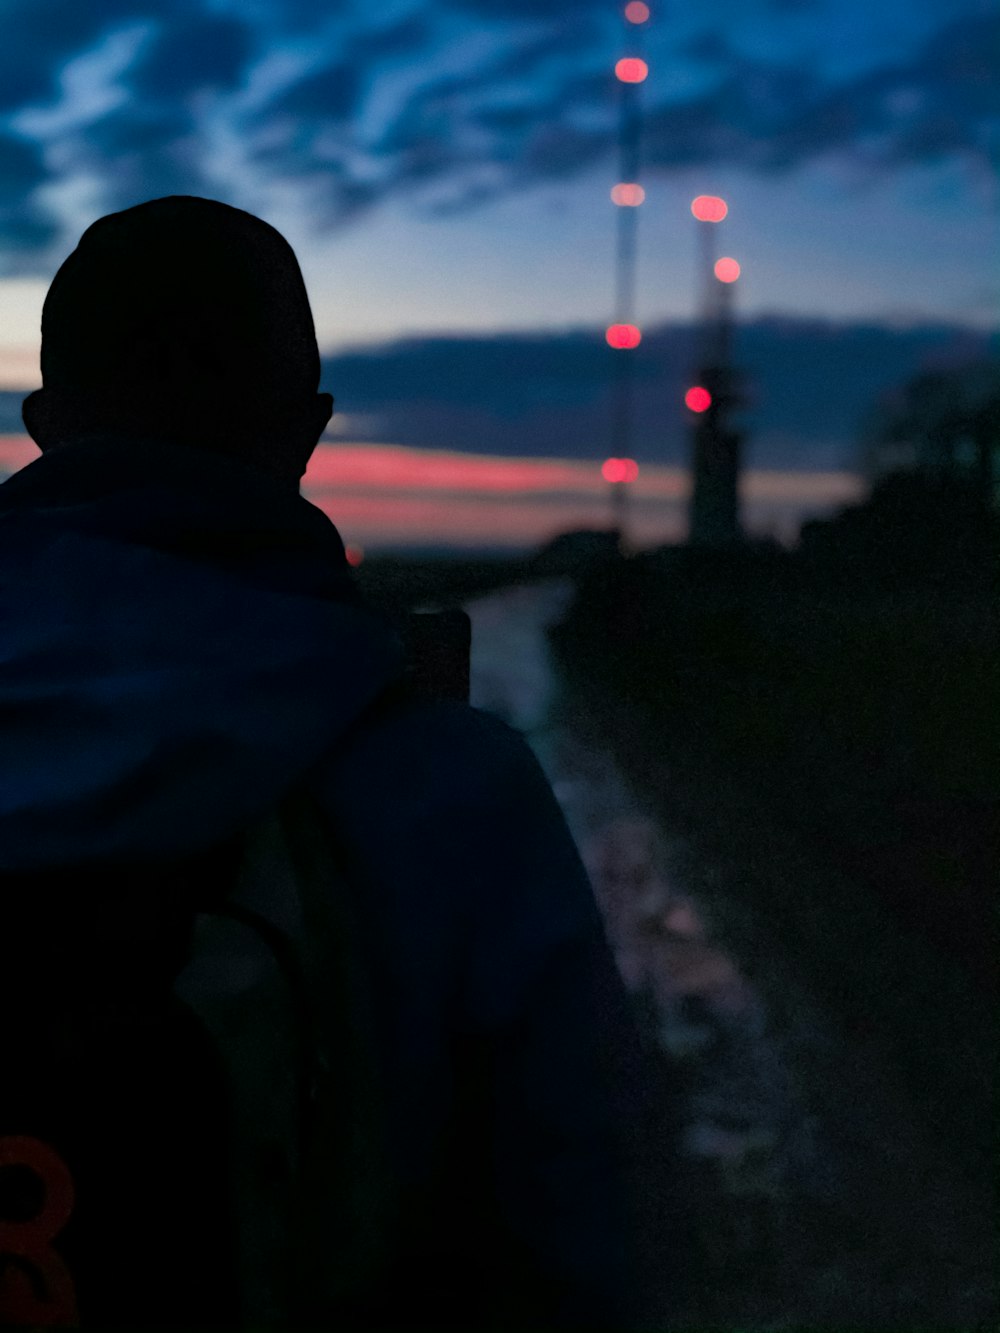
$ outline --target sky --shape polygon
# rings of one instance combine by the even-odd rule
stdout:
[[[613,311],[617,115],[616,59],[641,52],[650,66],[639,92],[643,115],[637,321],[651,330],[692,320],[699,300],[696,229],[688,205],[698,192],[725,195],[731,211],[718,230],[720,247],[741,261],[735,308],[745,322],[771,317],[903,330],[929,326],[983,331],[997,323],[996,178],[989,162],[998,127],[996,5],[981,0],[650,0],[651,18],[641,29],[625,23],[617,0],[81,0],[0,0],[0,388],[19,390],[36,384],[39,313],[48,281],[87,224],[106,212],[167,193],[197,193],[245,207],[279,226],[297,250],[312,299],[321,347],[335,357],[445,334],[483,343],[512,333],[591,336],[599,348]],[[802,463],[815,472],[830,461],[815,454]],[[446,437],[420,447],[449,448]]]

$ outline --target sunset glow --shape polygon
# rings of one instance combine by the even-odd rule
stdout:
[[[560,532],[582,527],[606,527],[609,476],[590,459],[516,458],[413,449],[395,445],[322,442],[311,459],[303,487],[304,495],[335,522],[348,548],[366,558],[379,550],[418,546],[525,549],[540,545]],[[749,525],[759,522],[792,538],[803,516],[828,512],[860,498],[864,488],[859,478],[849,473],[772,472],[749,469],[740,483]],[[612,475],[636,484],[630,497],[635,541],[644,546],[684,539],[690,483],[687,468],[648,464],[640,466],[632,459],[612,460]],[[0,436],[0,479],[40,457],[37,447],[24,435]]]

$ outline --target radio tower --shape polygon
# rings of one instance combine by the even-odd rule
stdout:
[[[606,341],[616,352],[611,434],[612,455],[604,464],[601,472],[610,485],[614,522],[624,546],[626,537],[627,486],[639,475],[636,463],[630,458],[633,420],[633,352],[641,340],[641,331],[635,323],[635,296],[638,210],[646,195],[639,181],[641,115],[640,88],[650,72],[642,54],[642,28],[650,16],[649,6],[641,0],[631,0],[623,6],[623,15],[629,35],[629,52],[615,64],[615,74],[620,86],[619,176],[610,193],[618,212],[614,322],[607,328]]]
[[[740,275],[740,265],[731,257],[716,258],[715,228],[728,214],[727,202],[716,196],[700,195],[692,202],[691,209],[698,226],[704,287],[700,363],[697,382],[685,395],[685,403],[697,417],[693,434],[693,482],[690,509],[689,544],[703,546],[732,546],[744,539],[740,523],[738,490],[742,436],[733,424],[733,415],[743,402],[738,379],[731,363],[733,286]]]

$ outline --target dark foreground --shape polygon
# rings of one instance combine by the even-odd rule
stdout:
[[[644,898],[653,880],[670,886],[638,917],[639,969],[654,983],[634,986],[639,1016],[661,1042],[665,1068],[657,1093],[675,1103],[669,1115],[690,1150],[650,1168],[671,1190],[652,1205],[647,1261],[652,1273],[648,1329],[968,1330],[995,1326],[992,1160],[993,966],[990,871],[997,791],[994,690],[996,621],[977,589],[823,589],[785,558],[698,561],[676,550],[628,560],[606,559],[577,576],[577,592],[551,636],[559,677],[555,707],[537,734],[543,750],[560,747],[554,770],[579,791],[608,756],[647,818],[615,820],[623,844],[591,872]],[[394,607],[444,606],[523,581],[514,567],[383,567],[381,601]],[[498,627],[499,658],[523,652],[523,635]],[[707,911],[710,933],[690,917],[684,897]]]
[[[563,681],[563,709],[577,734],[610,751],[633,787],[651,807],[683,863],[677,872],[709,909],[720,936],[764,998],[769,1023],[810,1126],[819,1159],[786,1172],[766,1208],[736,1200],[721,1181],[696,1187],[695,1294],[677,1324],[687,1328],[974,1329],[994,1326],[992,1143],[995,965],[992,923],[998,792],[997,622],[978,591],[817,586],[800,564],[773,551],[755,559],[668,551],[594,568],[552,638]],[[788,1319],[761,1323],[752,1313],[763,1290]],[[698,1082],[698,1060],[681,1059],[677,1074]]]

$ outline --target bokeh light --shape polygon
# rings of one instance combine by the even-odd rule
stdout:
[[[645,199],[645,191],[641,185],[634,183],[623,183],[615,184],[611,191],[611,199],[617,206],[638,207]]]
[[[728,205],[721,197],[706,195],[699,195],[692,201],[691,210],[694,216],[700,221],[713,222],[719,222],[725,218],[728,212]]]
[[[354,544],[350,544],[345,547],[345,555],[348,563],[351,567],[356,568],[360,566],[364,559],[364,550],[360,545]]]
[[[626,57],[621,59],[616,63],[615,70],[616,75],[619,80],[626,83],[639,83],[645,80],[648,74],[648,64],[643,60],[636,57]]]
[[[603,478],[610,483],[630,483],[637,479],[639,472],[638,465],[634,459],[608,458],[604,463],[601,470]]]
[[[686,391],[684,400],[687,407],[694,412],[699,413],[706,411],[710,406],[712,402],[711,394],[702,386],[693,386]]]
[[[641,0],[632,0],[626,5],[624,11],[625,17],[629,22],[637,25],[647,22],[650,16],[650,10],[648,5]]]
[[[636,325],[622,323],[609,326],[606,332],[606,340],[609,346],[618,349],[627,349],[637,347],[641,340],[641,332]]]
[[[737,281],[741,273],[741,265],[732,257],[722,257],[717,260],[714,266],[714,272],[717,279],[728,284]]]

